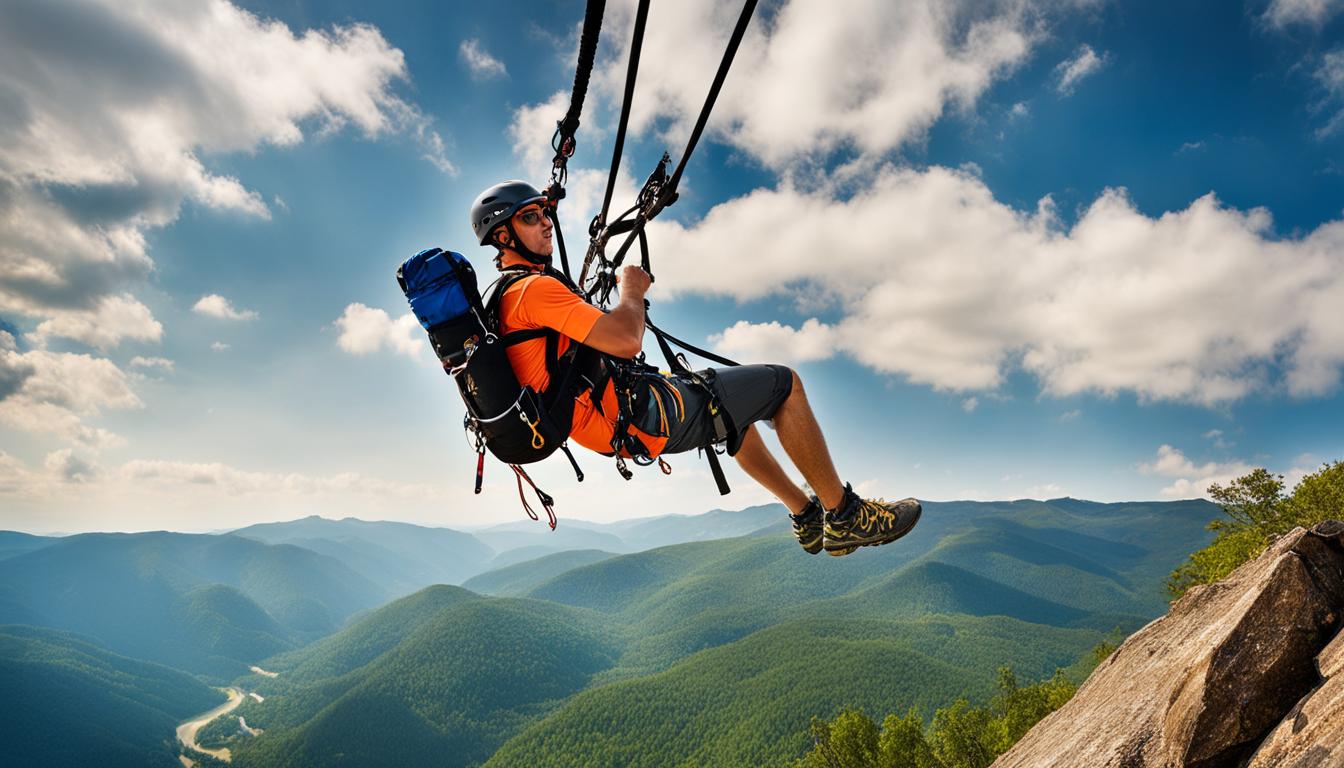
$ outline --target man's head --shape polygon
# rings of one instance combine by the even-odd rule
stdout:
[[[521,263],[541,265],[549,264],[553,250],[552,235],[553,225],[547,213],[547,201],[542,193],[524,181],[506,181],[488,188],[478,196],[471,209],[471,225],[481,245],[493,245],[501,251],[496,263],[502,266]]]

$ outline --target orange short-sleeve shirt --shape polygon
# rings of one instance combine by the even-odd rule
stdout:
[[[511,285],[500,300],[501,333],[542,328],[554,329],[560,333],[558,353],[563,354],[570,347],[571,339],[583,341],[604,312],[581,299],[554,277],[539,275],[520,280]],[[571,438],[584,447],[597,452],[610,452],[615,427],[616,397],[609,383],[602,400],[605,412],[614,415],[610,420],[596,410],[587,391],[576,399]],[[533,339],[508,347],[507,354],[520,383],[542,392],[550,382],[545,363],[545,339]]]

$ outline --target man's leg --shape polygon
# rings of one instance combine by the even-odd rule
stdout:
[[[793,464],[797,467],[817,495],[825,509],[836,509],[844,495],[844,488],[830,455],[823,435],[808,401],[800,377],[793,371],[793,385],[789,397],[782,403],[772,419],[778,438]],[[769,456],[762,442],[759,448]],[[760,444],[759,435],[754,438]]]
[[[754,425],[749,425],[744,433],[741,445],[735,457],[739,465],[750,477],[784,503],[792,514],[799,515],[809,502],[807,495],[790,479],[767,448]]]

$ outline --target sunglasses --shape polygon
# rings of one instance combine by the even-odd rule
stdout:
[[[546,216],[545,212],[539,208],[530,208],[517,214],[517,218],[524,224],[530,226],[534,226],[540,223]]]

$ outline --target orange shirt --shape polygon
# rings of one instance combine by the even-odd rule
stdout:
[[[572,339],[581,341],[586,338],[603,312],[573,293],[558,280],[548,276],[535,276],[518,280],[510,286],[500,300],[501,332],[505,334],[521,330],[549,328],[560,332],[558,354],[563,355],[570,345]],[[571,437],[575,442],[595,452],[610,453],[618,404],[612,387],[609,383],[602,398],[603,410],[613,418],[608,419],[593,406],[588,391],[576,398]],[[550,384],[545,364],[545,338],[526,341],[510,346],[507,355],[520,383],[541,392]]]

